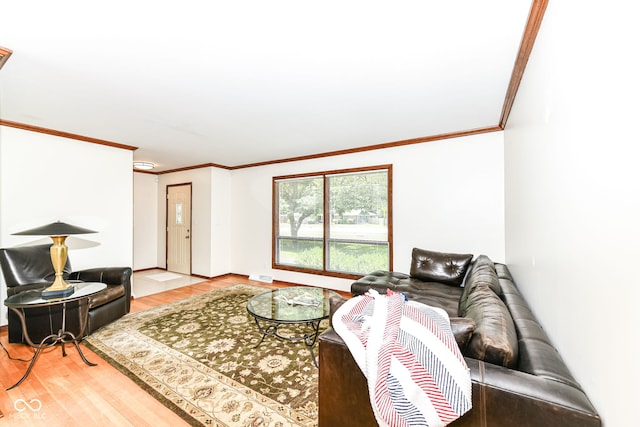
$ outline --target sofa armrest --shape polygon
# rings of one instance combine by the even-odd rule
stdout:
[[[556,425],[566,427],[602,426],[600,418],[582,390],[562,382],[479,361],[475,359],[464,358],[471,370],[473,407],[467,414],[450,424],[452,427],[511,426],[535,427],[545,425]],[[328,427],[338,425],[348,425],[352,427],[373,427],[377,426],[369,400],[367,381],[341,337],[331,328],[319,336],[319,427]]]
[[[318,341],[319,349],[319,381],[318,398],[319,402],[318,423],[319,427],[347,426],[352,427],[378,427],[369,400],[367,381],[341,337],[331,328],[321,334]]]
[[[601,427],[601,419],[584,392],[580,389],[561,382],[512,369],[465,357],[472,378],[472,394],[473,406],[471,411],[450,426],[457,427],[474,427],[478,425],[505,426],[530,426],[555,425],[569,427]]]

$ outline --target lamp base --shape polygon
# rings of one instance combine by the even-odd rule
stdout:
[[[64,289],[48,290],[48,288],[42,291],[41,297],[45,299],[62,298],[67,297],[74,293],[76,287],[72,286],[68,286],[70,287]]]

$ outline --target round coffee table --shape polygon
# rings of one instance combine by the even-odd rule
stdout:
[[[272,336],[289,341],[303,341],[308,348],[314,365],[318,366],[313,348],[319,333],[320,322],[330,316],[330,297],[339,296],[336,292],[321,288],[302,286],[276,289],[261,293],[249,299],[247,303],[247,311],[254,319],[259,330],[263,335],[256,347],[260,345],[267,336]],[[301,324],[309,327],[309,331],[300,336],[285,336],[278,333],[278,327],[284,324]]]

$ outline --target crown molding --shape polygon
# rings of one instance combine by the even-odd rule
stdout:
[[[532,50],[549,0],[534,0],[531,8],[514,67],[509,85],[506,93],[500,120],[498,125],[503,129],[505,128],[521,81],[529,58]]]
[[[102,145],[134,151],[138,149],[138,147],[132,146],[86,136],[71,133],[22,123],[0,119],[0,125],[24,130],[72,139]]]

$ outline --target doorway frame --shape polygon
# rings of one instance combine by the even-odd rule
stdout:
[[[165,270],[170,271],[168,270],[169,236],[169,223],[168,225],[169,217],[169,188],[174,187],[189,186],[189,202],[190,206],[189,213],[189,231],[190,235],[189,240],[189,275],[192,275],[193,253],[193,224],[192,220],[193,214],[193,182],[182,182],[184,183],[170,184],[165,185]]]

